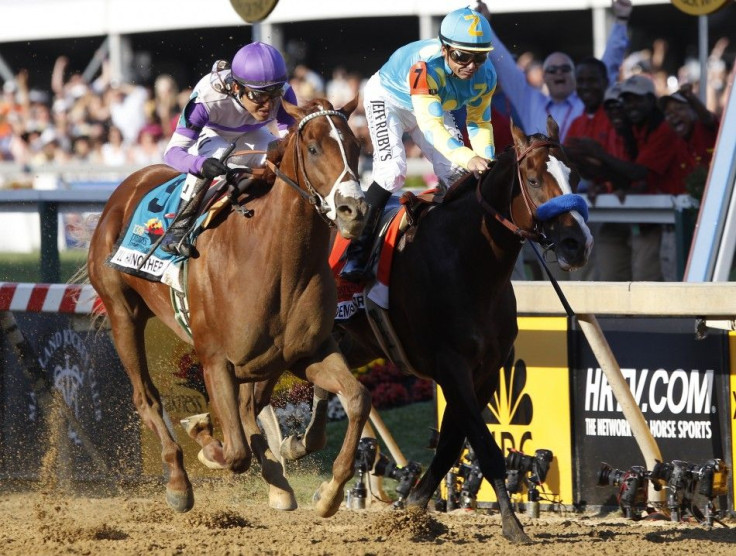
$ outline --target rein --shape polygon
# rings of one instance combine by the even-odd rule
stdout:
[[[329,116],[338,116],[347,122],[347,117],[341,111],[324,109],[309,114],[302,118],[297,127],[294,147],[297,163],[297,172],[300,173],[307,190],[303,189],[298,182],[283,172],[273,163],[267,160],[266,164],[280,179],[297,191],[299,195],[310,203],[317,211],[321,218],[331,226],[335,223],[325,215],[331,210],[325,198],[312,185],[306,173],[301,146],[301,131],[308,123],[318,117],[326,116],[336,134],[337,130]],[[339,183],[346,174],[354,175],[347,162],[347,156],[342,142],[338,141],[345,166],[335,183]]]
[[[523,229],[516,224],[513,220],[513,216],[510,207],[509,209],[510,219],[507,218],[485,200],[482,194],[481,189],[482,178],[478,178],[476,189],[476,198],[483,209],[492,217],[515,235],[525,240],[531,240],[544,243],[546,238],[540,228],[536,218],[534,216],[537,206],[531,198],[522,180],[521,171],[521,163],[526,156],[532,151],[538,148],[558,146],[557,143],[550,141],[544,141],[530,144],[523,152],[517,154],[516,165],[517,175],[523,200],[528,211],[534,223],[534,227],[531,231]],[[513,179],[510,187],[513,187]]]

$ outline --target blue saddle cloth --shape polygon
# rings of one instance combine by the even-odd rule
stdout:
[[[143,197],[134,212],[126,231],[107,260],[108,264],[119,271],[155,282],[162,282],[174,287],[178,286],[179,268],[185,257],[165,252],[159,245],[140,269],[138,267],[155,243],[166,231],[175,217],[186,176],[182,174],[155,188]]]

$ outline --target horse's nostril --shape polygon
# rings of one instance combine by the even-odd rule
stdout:
[[[571,238],[566,238],[561,243],[563,247],[566,251],[570,252],[578,250],[580,246],[579,242],[575,239]]]
[[[351,220],[356,218],[356,212],[352,206],[348,204],[342,204],[337,207],[337,211],[341,218],[347,220]]]

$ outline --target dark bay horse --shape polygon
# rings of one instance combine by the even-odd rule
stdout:
[[[360,236],[367,207],[356,176],[360,146],[346,120],[357,104],[357,98],[338,112],[326,101],[314,101],[302,109],[284,102],[284,107],[297,121],[269,156],[277,176],[272,188],[246,205],[255,214],[248,219],[232,210],[197,239],[198,258],[189,259],[188,291],[192,337],[191,341],[174,318],[168,286],[121,273],[105,263],[141,198],[153,188],[179,174],[165,165],[150,166],[131,175],[111,194],[91,241],[88,258],[88,277],[105,306],[118,353],[132,384],[134,404],[143,422],[157,434],[162,444],[162,460],[168,465],[167,502],[177,511],[188,511],[195,503],[191,484],[183,465],[182,451],[164,423],[161,399],[148,371],[143,331],[149,318],[157,316],[183,340],[193,345],[203,367],[204,378],[214,414],[222,426],[224,441],[215,445],[220,460],[233,472],[245,472],[255,451],[270,487],[270,506],[280,509],[295,509],[296,501],[278,460],[273,456],[259,430],[254,409],[254,381],[275,381],[286,369],[328,391],[342,394],[348,401],[349,426],[341,450],[334,463],[332,480],[321,485],[315,496],[317,514],[324,516],[335,514],[342,500],[344,484],[352,477],[355,452],[370,407],[369,394],[352,375],[331,334],[337,292],[328,263],[331,230],[326,222],[332,222],[346,239]]]
[[[431,464],[407,499],[409,505],[425,508],[437,487],[460,455],[466,436],[478,458],[483,475],[491,483],[498,499],[505,537],[517,543],[530,541],[514,513],[505,486],[505,459],[480,415],[497,386],[500,369],[509,356],[518,331],[515,295],[510,279],[525,238],[534,239],[554,250],[560,268],[571,270],[585,265],[592,246],[592,236],[585,222],[588,210],[581,197],[572,194],[569,168],[559,143],[557,123],[548,119],[548,137],[538,133],[529,137],[512,125],[513,148],[499,155],[490,172],[479,181],[470,177],[450,188],[443,203],[423,215],[411,238],[400,242],[393,256],[388,315],[415,374],[432,379],[442,388],[447,404],[441,423],[438,447]],[[343,326],[355,348],[351,352],[346,344],[343,350],[351,367],[358,367],[377,357],[385,356],[364,314],[358,315]],[[313,421],[303,438],[318,438],[322,422]],[[298,452],[310,451],[310,446],[301,446]]]

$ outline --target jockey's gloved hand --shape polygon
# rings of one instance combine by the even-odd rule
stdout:
[[[223,175],[227,173],[229,169],[224,163],[219,160],[215,158],[209,158],[204,161],[202,168],[201,174],[204,178],[208,179],[212,179],[218,176]]]

